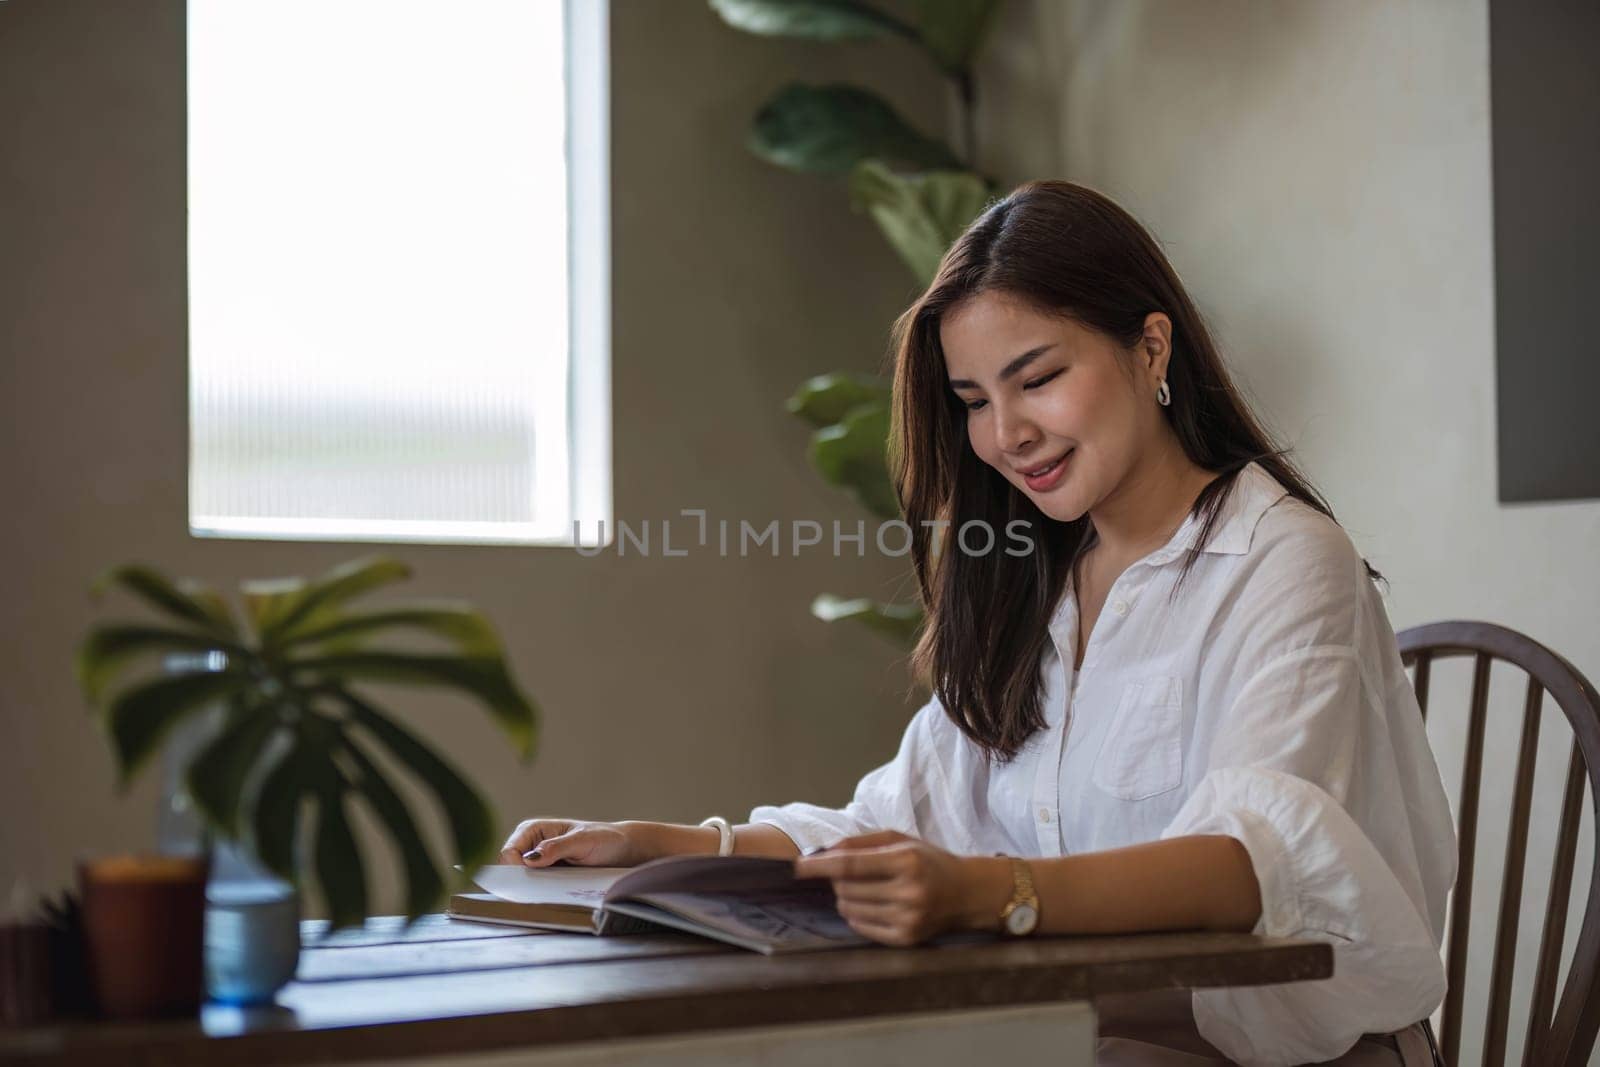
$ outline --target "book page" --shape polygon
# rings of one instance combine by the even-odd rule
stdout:
[[[554,867],[531,869],[521,865],[489,865],[477,869],[471,876],[474,883],[487,892],[502,899],[525,904],[552,904],[600,908],[607,890],[630,869],[618,867]]]
[[[796,879],[791,860],[757,857],[688,856],[659,859],[634,869],[612,886],[605,899],[605,909],[690,931],[762,952],[779,952],[844,947],[868,943],[838,915],[830,882],[826,879]]]
[[[692,855],[660,858],[632,869],[612,886],[607,899],[619,900],[637,897],[641,894],[663,892],[687,892],[748,893],[788,889],[800,884],[794,876],[792,861],[765,857]],[[825,886],[827,880],[806,880],[819,882]]]
[[[824,893],[803,889],[739,894],[666,892],[639,894],[629,898],[691,921],[689,928],[732,943],[768,953],[862,946],[871,942],[853,930],[836,911],[831,891]],[[627,907],[612,903],[611,908]]]

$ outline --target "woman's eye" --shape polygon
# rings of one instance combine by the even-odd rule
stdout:
[[[964,405],[970,411],[977,411],[987,405],[988,401],[982,398],[964,401]]]
[[[1023,389],[1028,390],[1037,388],[1049,383],[1059,376],[1064,371],[1058,370],[1041,377],[1024,383]]]

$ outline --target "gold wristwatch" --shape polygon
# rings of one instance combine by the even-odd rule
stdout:
[[[1037,926],[1039,915],[1039,901],[1034,887],[1030,868],[1021,858],[1010,857],[1013,880],[1013,896],[1000,914],[1002,928],[1007,935],[1019,937],[1031,934]]]

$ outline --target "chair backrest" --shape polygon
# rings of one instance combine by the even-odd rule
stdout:
[[[1475,659],[1462,786],[1458,805],[1459,869],[1451,910],[1447,966],[1448,988],[1442,1015],[1442,1051],[1447,1065],[1459,1067],[1462,1006],[1474,872],[1474,854],[1491,664],[1498,659],[1520,668],[1528,677],[1507,842],[1482,1061],[1488,1067],[1504,1063],[1510,1001],[1543,695],[1548,692],[1569,721],[1574,737],[1565,783],[1556,849],[1528,1019],[1528,1031],[1522,1062],[1527,1067],[1585,1067],[1600,1028],[1600,850],[1597,846],[1576,948],[1559,1000],[1555,1002],[1585,785],[1600,817],[1600,693],[1563,657],[1524,635],[1491,623],[1452,621],[1414,627],[1397,634],[1403,661],[1414,668],[1414,686],[1423,714],[1427,716],[1430,667],[1435,661],[1453,656]]]

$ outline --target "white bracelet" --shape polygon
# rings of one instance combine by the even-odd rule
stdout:
[[[732,854],[734,847],[734,831],[726,819],[719,816],[713,816],[702,821],[699,825],[703,827],[715,827],[718,831],[719,837],[718,856],[726,856]]]

